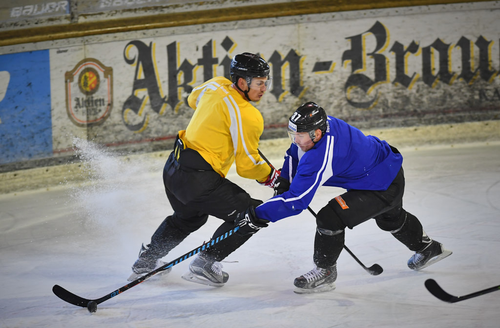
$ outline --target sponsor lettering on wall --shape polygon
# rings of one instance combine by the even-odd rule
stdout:
[[[60,16],[68,15],[70,11],[70,4],[68,0],[2,0],[0,7],[0,22],[7,22],[20,21],[32,19],[48,18]]]
[[[110,147],[141,144],[146,150],[153,142],[173,139],[178,131],[186,128],[193,113],[186,103],[187,97],[194,87],[215,76],[222,75],[228,77],[231,59],[236,54],[247,51],[261,54],[271,64],[272,86],[256,106],[264,114],[265,136],[282,136],[289,116],[297,106],[307,101],[316,101],[330,114],[361,128],[394,127],[500,119],[500,85],[498,72],[500,68],[500,23],[494,10],[458,11],[442,12],[438,15],[418,14],[403,16],[393,15],[394,10],[386,10],[375,18],[333,19],[331,15],[315,15],[292,23],[264,26],[265,19],[241,28],[219,29],[186,33],[138,37],[110,42],[95,42],[78,46],[50,50],[50,79],[52,103],[53,152],[58,155],[72,150],[72,136],[82,137]]]
[[[113,101],[113,85],[112,68],[103,65],[99,60],[91,58],[86,58],[81,61],[75,66],[73,70],[66,72],[65,76],[66,92],[66,108],[69,118],[75,125],[84,127],[101,124],[108,118],[111,112]]]
[[[438,16],[428,15],[416,15],[403,18],[391,17],[372,19],[321,21],[269,27],[255,27],[246,29],[140,39],[86,46],[85,51],[88,55],[112,67],[115,83],[113,105],[116,109],[102,125],[88,127],[89,137],[103,144],[116,144],[122,142],[144,142],[173,138],[178,130],[185,128],[193,112],[186,104],[186,100],[193,87],[214,76],[221,75],[228,77],[231,59],[235,54],[247,51],[259,53],[270,63],[273,79],[272,87],[256,106],[263,112],[267,131],[284,127],[289,116],[297,106],[306,101],[315,101],[325,108],[327,112],[361,128],[406,126],[497,119],[499,114],[499,71],[498,22],[493,12],[444,13]],[[65,57],[53,61],[59,65],[66,63],[63,71],[73,68],[82,59]],[[480,19],[484,22],[481,32],[463,22]],[[63,80],[62,75],[58,79],[58,83]]]

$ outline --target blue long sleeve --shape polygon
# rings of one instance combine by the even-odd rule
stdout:
[[[299,214],[309,206],[319,186],[330,186],[343,188],[347,190],[353,189],[364,190],[386,190],[400,169],[403,161],[401,154],[393,152],[388,143],[373,136],[366,136],[358,129],[349,125],[343,121],[329,116],[329,127],[326,133],[318,143],[310,150],[304,153],[297,146],[292,144],[288,150],[282,168],[282,176],[288,179],[291,183],[289,191],[268,200],[256,208],[256,215],[260,218],[274,222],[287,217]]]

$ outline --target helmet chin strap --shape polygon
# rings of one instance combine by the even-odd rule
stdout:
[[[315,135],[315,131],[317,130],[314,130],[309,132],[309,135],[313,143],[315,144],[320,141],[324,134],[321,130],[321,138],[317,138],[319,139],[316,141],[315,140],[316,136]]]
[[[311,138],[311,140],[314,144],[317,143],[313,140],[315,140],[315,130],[314,130],[312,131],[311,131],[308,133],[310,138]]]
[[[248,95],[248,94],[250,90],[249,86],[248,89],[245,91],[240,88],[238,84],[239,78],[235,84],[238,90],[244,93],[245,97],[248,101],[251,101]],[[247,84],[248,86],[248,81]]]

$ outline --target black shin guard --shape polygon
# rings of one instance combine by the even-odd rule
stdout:
[[[335,231],[318,228],[316,232],[314,246],[314,254],[313,258],[316,265],[321,268],[327,268],[332,266],[336,263],[339,256],[343,248],[345,240],[345,230],[339,230]]]
[[[243,236],[236,233],[234,233],[226,239],[218,243],[211,247],[206,251],[207,255],[213,258],[214,260],[219,262],[223,260],[247,241],[253,235],[251,234]]]
[[[245,243],[253,234],[243,236],[234,232],[233,234],[225,239],[204,251],[205,254],[216,261],[220,262]],[[235,227],[233,222],[225,222],[215,231],[214,237],[222,235],[225,232]]]
[[[391,231],[392,235],[411,250],[414,251],[418,251],[422,249],[427,245],[429,240],[425,233],[421,224],[419,220],[412,214],[402,210],[402,215],[404,215],[404,221],[402,225],[398,228]]]
[[[151,239],[151,243],[149,246],[148,254],[155,258],[161,258],[165,256],[174,248],[182,242],[189,234],[189,233],[184,232],[175,226],[171,221],[171,215],[165,219],[157,229],[153,235]]]
[[[319,211],[316,217],[317,230],[315,236],[313,261],[319,268],[328,268],[335,264],[343,248],[345,240],[345,225],[330,203]]]
[[[230,235],[227,239],[223,240],[205,251],[204,253],[216,261],[220,262],[245,243],[253,234],[243,236],[237,233]],[[234,228],[234,221],[230,220],[223,223],[215,232],[212,238],[218,237],[222,235],[226,232]],[[262,201],[258,199],[248,198],[249,205],[247,206],[252,206],[256,207],[262,203]]]

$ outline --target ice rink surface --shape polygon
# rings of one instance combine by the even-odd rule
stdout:
[[[98,174],[93,183],[0,195],[0,327],[298,327],[451,327],[499,327],[500,291],[454,304],[445,303],[433,297],[424,287],[425,279],[433,278],[450,294],[463,295],[500,284],[500,143],[402,149],[406,179],[405,208],[420,219],[427,234],[454,252],[452,256],[420,272],[413,272],[405,265],[412,253],[388,233],[380,230],[372,220],[346,232],[346,245],[368,266],[378,262],[385,270],[380,276],[370,276],[344,251],[339,258],[336,291],[301,296],[294,293],[293,279],[313,268],[312,255],[315,221],[308,212],[280,221],[261,231],[222,264],[231,277],[223,288],[215,288],[191,283],[179,278],[187,270],[189,260],[176,265],[169,275],[157,276],[99,305],[96,313],[90,314],[87,310],[64,302],[52,294],[52,286],[58,284],[83,297],[93,299],[103,296],[124,285],[142,242],[146,243],[158,225],[171,211],[163,190],[161,175],[162,160],[123,160],[95,150],[88,150],[88,161]],[[221,221],[211,217],[207,223],[164,259],[170,261],[207,241]],[[228,178],[241,185],[255,198],[267,199],[273,192],[253,181],[239,178],[232,170]],[[310,207],[317,211],[342,190],[322,187]],[[271,156],[274,166],[282,165],[279,157]]]

